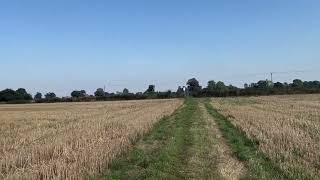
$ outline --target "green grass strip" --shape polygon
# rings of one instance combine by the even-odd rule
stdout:
[[[149,133],[144,136],[144,138],[137,142],[132,149],[128,153],[124,154],[113,162],[110,169],[102,179],[110,180],[113,179],[185,179],[186,174],[183,170],[186,163],[187,164],[186,160],[188,155],[187,151],[192,142],[192,136],[190,133],[190,129],[194,116],[194,114],[197,109],[197,102],[192,99],[187,99],[183,107],[179,108],[173,115],[164,118],[159,121]]]
[[[205,104],[205,105],[209,113],[216,121],[219,127],[219,128],[227,142],[230,147],[239,160],[243,161],[246,163],[248,170],[247,176],[242,179],[259,179],[259,180],[263,179],[270,180],[275,179],[273,180],[286,179],[297,179],[289,176],[284,172],[275,164],[263,153],[258,150],[258,142],[253,141],[249,139],[243,131],[236,127],[225,117],[216,111],[208,101]]]

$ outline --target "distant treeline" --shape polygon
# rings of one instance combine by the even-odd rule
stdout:
[[[27,92],[24,88],[20,88],[15,91],[11,89],[6,89],[2,91],[0,91],[0,102],[13,103],[28,103],[33,100],[32,95],[28,93]]]
[[[187,96],[200,97],[217,97],[240,96],[276,95],[289,94],[301,94],[320,93],[320,81],[303,81],[299,79],[295,79],[292,83],[282,83],[278,82],[274,83],[268,80],[263,80],[256,82],[258,83],[245,84],[243,89],[232,85],[225,85],[225,83],[221,81],[216,82],[210,80],[205,88],[199,85],[199,81],[192,77],[186,84],[186,86],[179,86],[175,92],[171,91],[160,92],[155,90],[155,85],[150,85],[145,92],[131,93],[126,87],[122,92],[112,93],[105,92],[102,88],[98,88],[94,94],[95,95],[88,95],[85,90],[75,91],[71,92],[70,97],[57,97],[55,93],[51,92],[46,93],[44,96],[38,92],[33,98],[23,87],[16,90],[6,89],[0,92],[0,102],[7,103],[28,103],[33,102],[37,103],[66,102],[96,101],[128,100],[151,99],[179,98]]]

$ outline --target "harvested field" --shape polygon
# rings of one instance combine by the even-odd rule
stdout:
[[[49,104],[9,105],[0,105],[0,179],[84,179],[90,176],[94,176],[104,171],[108,165],[116,156],[130,148],[133,141],[146,132],[163,116],[169,115],[184,102],[181,100],[148,100],[144,101],[99,102],[93,103],[71,103]]]
[[[209,155],[215,156],[216,166],[219,175],[218,177],[222,179],[229,180],[235,180],[239,179],[246,174],[246,169],[243,163],[234,157],[232,155],[230,148],[226,143],[220,131],[215,119],[209,114],[204,104],[200,104],[200,108],[202,112],[204,121],[206,124],[206,126],[200,130],[203,131],[207,130],[208,133],[206,138],[210,139],[212,142],[206,144],[210,144],[213,146],[207,151],[210,152],[206,154],[205,158],[209,158],[211,156]]]
[[[235,125],[245,132],[249,138],[259,143],[259,149],[270,157],[275,163],[280,165],[280,168],[292,177],[299,179],[320,179],[320,120],[320,95],[293,95],[291,96],[279,96],[228,98],[216,98],[212,99],[212,105],[221,113],[228,118]]]

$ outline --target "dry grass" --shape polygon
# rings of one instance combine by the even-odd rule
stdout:
[[[295,95],[293,96],[279,96],[240,98],[214,98],[212,104],[218,111],[230,119],[233,124],[239,127],[251,138],[259,141],[259,148],[276,162],[278,163],[283,170],[296,176],[302,177],[302,174],[310,174],[316,179],[320,178],[320,118],[320,95]]]
[[[92,103],[72,103],[50,104],[14,105],[0,105],[0,179],[83,179],[103,172],[110,162],[118,155],[129,148],[134,140],[150,129],[154,123],[162,117],[170,114],[183,103],[181,100],[149,100],[145,101],[102,102]]]
[[[201,104],[200,107],[203,117],[205,121],[206,125],[202,130],[202,131],[207,130],[208,132],[208,136],[210,140],[211,150],[207,155],[209,157],[211,155],[215,157],[216,165],[217,170],[220,178],[226,180],[236,180],[240,179],[246,174],[246,170],[245,165],[232,155],[232,152],[229,147],[226,143],[220,131],[218,126],[212,116],[210,116],[207,110],[204,105],[205,104]]]

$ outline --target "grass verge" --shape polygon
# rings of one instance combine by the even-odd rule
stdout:
[[[290,176],[284,172],[275,164],[263,153],[258,150],[258,142],[253,141],[248,138],[245,133],[238,128],[233,125],[228,119],[216,111],[208,101],[205,104],[205,105],[209,113],[216,121],[219,127],[219,128],[231,149],[238,159],[245,162],[248,170],[247,175],[242,179],[264,179],[269,180],[273,179],[277,180],[282,179],[296,179]]]
[[[107,173],[108,174],[100,179],[113,179],[185,179],[187,174],[184,170],[187,168],[183,167],[187,164],[188,152],[189,147],[192,146],[192,135],[190,131],[195,113],[197,110],[197,102],[192,99],[187,99],[184,106],[180,108],[174,113],[170,117],[166,117],[159,121],[150,132],[134,145],[134,148],[114,161]]]

